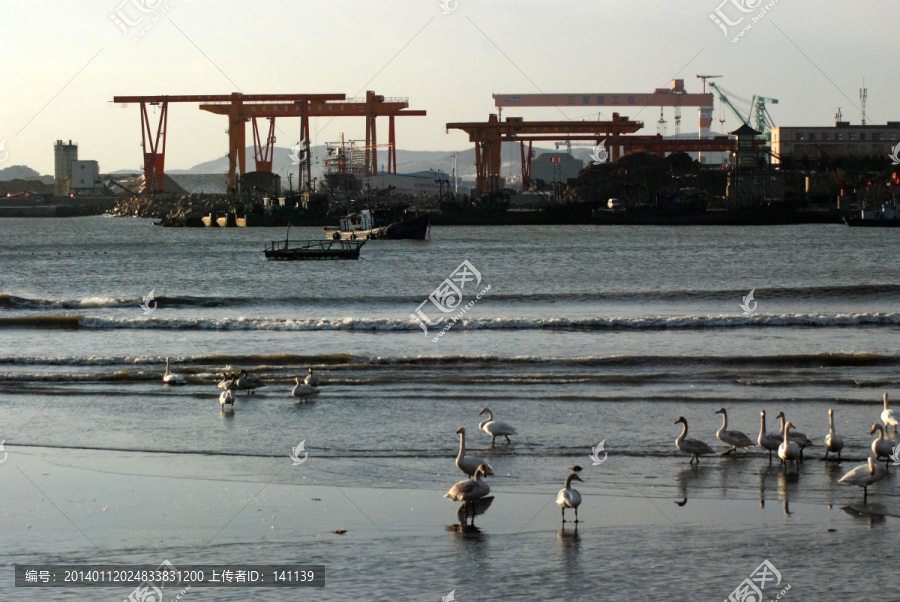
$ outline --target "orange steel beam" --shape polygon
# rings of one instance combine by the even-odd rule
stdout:
[[[269,125],[268,133],[264,145],[259,133],[258,126],[256,117],[252,117],[252,122],[254,145],[254,158],[256,167],[256,171],[266,172],[271,173],[272,169],[273,153],[274,144],[276,139],[274,133],[275,121],[275,117],[268,117]]]
[[[509,117],[504,121],[500,121],[497,114],[491,114],[487,122],[446,123],[447,130],[454,129],[465,131],[469,134],[470,141],[475,143],[476,159],[476,189],[484,193],[496,193],[499,189],[499,183],[502,142],[509,141],[535,139],[549,140],[570,138],[572,134],[593,134],[592,139],[612,138],[610,145],[613,151],[613,160],[619,159],[619,140],[621,135],[635,132],[643,127],[643,123],[634,121],[615,112],[611,121],[551,121],[525,122],[521,117]]]
[[[342,100],[346,99],[346,94],[251,94],[234,93],[230,94],[208,95],[165,95],[149,96],[145,95],[137,96],[117,96],[113,98],[113,103],[164,102],[229,102],[235,97],[239,97],[246,101],[291,101],[298,100],[323,101]]]
[[[681,106],[689,106],[706,107],[713,106],[713,93],[701,93],[697,94],[673,91],[669,89],[658,89],[652,93],[591,93],[569,94],[492,94],[496,107],[532,107],[565,106],[634,106],[638,107],[647,106],[676,107]]]
[[[301,116],[305,107],[310,117],[326,117],[351,116],[364,117],[367,113],[367,103],[363,101],[349,101],[347,102],[323,103],[310,102],[304,107],[303,102],[279,103],[263,103],[243,104],[243,110],[245,117],[294,117]],[[376,106],[376,111],[379,115],[425,113],[424,111],[403,111],[409,104],[406,102],[385,102]],[[199,109],[216,114],[228,115],[229,102],[219,104],[200,104]]]
[[[520,138],[520,151],[522,170],[522,190],[524,191],[528,190],[531,181],[532,163],[532,141],[528,139],[528,148],[526,152],[525,147],[525,141]]]
[[[229,157],[230,161],[229,184],[233,189],[235,176],[235,160],[240,162],[241,174],[245,171],[245,132],[238,107],[245,101],[262,102],[281,102],[288,101],[315,102],[338,101],[346,99],[345,94],[251,94],[234,93],[227,95],[161,95],[117,96],[113,98],[113,103],[139,103],[141,108],[142,145],[144,157],[145,186],[151,191],[163,191],[163,186],[168,102],[229,102],[230,106],[225,112],[229,117]],[[147,104],[161,106],[161,112],[155,138],[152,133],[149,117],[146,108]]]
[[[150,120],[147,110],[147,103],[140,102],[144,180],[145,189],[151,193],[157,191],[162,191],[164,187],[164,164],[168,106],[167,102],[153,103],[161,107],[160,116],[155,138],[152,133]]]

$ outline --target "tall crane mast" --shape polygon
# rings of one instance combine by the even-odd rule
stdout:
[[[770,138],[770,129],[774,126],[774,122],[768,112],[765,103],[778,104],[778,99],[764,97],[754,95],[751,105],[751,110],[755,112],[756,129],[766,134],[766,138]]]

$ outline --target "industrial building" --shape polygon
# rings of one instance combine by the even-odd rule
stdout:
[[[775,157],[774,162],[780,162],[780,157],[791,157],[795,159],[821,159],[823,149],[829,158],[872,156],[889,156],[900,137],[900,122],[892,121],[882,125],[853,125],[845,121],[837,121],[833,127],[797,126],[772,128],[771,149]]]
[[[58,196],[64,196],[69,195],[72,176],[72,165],[78,158],[78,146],[69,140],[67,145],[63,140],[57,140],[54,149],[54,194]]]
[[[76,160],[71,162],[71,191],[92,191],[103,185],[99,175],[99,166],[97,161],[93,160],[86,160],[80,161]]]
[[[382,189],[392,186],[400,192],[408,194],[418,194],[424,196],[432,195],[437,196],[439,192],[439,187],[436,181],[436,177],[430,173],[426,174],[422,173],[414,174],[387,174],[383,173],[376,176],[367,176],[362,178],[362,187],[368,186],[373,189]],[[449,182],[445,185],[449,188]]]

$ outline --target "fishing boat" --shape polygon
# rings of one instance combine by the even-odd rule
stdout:
[[[340,240],[315,240],[295,241],[292,245],[288,239],[281,241],[274,241],[266,245],[264,253],[267,260],[313,260],[336,259],[359,259],[360,249],[365,244],[365,240],[350,241]]]
[[[397,240],[401,239],[424,240],[427,234],[430,222],[428,213],[407,215],[405,206],[394,206],[386,208],[370,210],[365,208],[358,213],[352,213],[340,220],[340,227],[327,227],[323,229],[326,239],[337,241],[342,240],[376,240],[380,239]]]
[[[888,201],[882,205],[881,210],[869,209],[864,209],[860,210],[860,216],[855,218],[845,216],[844,220],[847,225],[853,227],[900,227],[900,213],[897,209],[897,205],[893,201]]]

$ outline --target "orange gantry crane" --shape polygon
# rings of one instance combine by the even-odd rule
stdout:
[[[476,189],[483,194],[496,193],[500,188],[501,143],[511,141],[519,141],[522,158],[523,187],[527,185],[531,170],[531,142],[577,139],[592,139],[599,143],[604,139],[609,139],[613,160],[619,159],[621,135],[635,132],[643,127],[643,123],[634,121],[615,112],[611,121],[548,121],[526,122],[520,117],[508,117],[502,122],[497,114],[491,114],[487,122],[448,123],[445,128],[462,130],[468,133],[470,141],[475,143],[476,159]],[[527,152],[524,142],[528,142]]]
[[[167,132],[167,109],[170,102],[180,103],[189,102],[229,102],[237,114],[243,101],[257,101],[266,102],[281,101],[302,102],[342,100],[347,97],[343,94],[248,94],[234,93],[229,95],[164,95],[142,96],[115,96],[113,103],[139,103],[141,112],[142,145],[145,186],[148,191],[162,191],[164,187],[164,169]],[[150,117],[147,110],[148,105],[160,107],[159,122],[154,136]],[[243,165],[244,148],[236,149],[229,147],[229,158],[239,154]],[[229,128],[230,139],[232,133],[237,134],[238,128],[243,135],[243,121],[240,128],[231,126],[237,125],[232,121]],[[229,172],[229,186],[234,187],[234,172]]]
[[[388,98],[367,90],[365,99],[346,99],[346,94],[260,94],[190,95],[119,96],[113,98],[114,103],[139,103],[141,112],[143,163],[146,190],[163,191],[168,106],[170,102],[199,102],[202,110],[229,116],[229,161],[228,184],[234,189],[236,172],[246,173],[246,143],[245,122],[253,121],[254,151],[257,171],[271,171],[274,142],[275,116],[301,116],[301,137],[306,151],[301,173],[306,175],[307,187],[311,187],[308,117],[313,116],[366,116],[366,147],[373,147],[366,154],[367,175],[377,174],[376,134],[376,116],[389,116],[389,129],[388,170],[396,173],[396,152],[394,122],[394,116],[425,116],[425,111],[408,109],[408,100],[404,98]],[[265,142],[261,139],[256,121],[258,117],[269,119],[269,128]],[[160,107],[159,121],[154,135],[152,122],[147,110],[147,105]]]
[[[686,92],[683,79],[672,79],[669,88],[657,88],[651,93],[583,93],[571,94],[567,93],[557,94],[492,94],[495,104],[502,113],[502,108],[515,107],[559,107],[572,106],[593,107],[598,106],[621,107],[629,106],[640,107],[674,107],[676,111],[676,122],[680,122],[680,107],[699,107],[699,125],[701,138],[708,136],[713,114],[713,94],[704,92],[700,94]]]
[[[257,171],[271,171],[271,154],[274,143],[274,123],[276,117],[301,117],[300,139],[305,151],[301,165],[301,181],[306,176],[307,189],[311,187],[311,155],[309,151],[309,117],[346,117],[353,116],[366,118],[365,175],[377,175],[378,168],[376,118],[383,115],[389,117],[387,173],[396,173],[395,116],[426,116],[426,111],[408,109],[408,98],[387,98],[368,90],[364,98],[355,99],[297,101],[291,102],[249,103],[219,102],[200,105],[200,109],[217,114],[229,116],[229,141],[230,153],[229,182],[233,184],[233,175],[235,171],[235,155],[240,165],[240,172],[244,174],[245,160],[243,151],[245,147],[244,128],[238,126],[248,120],[252,121]],[[269,119],[269,133],[264,147],[258,132],[257,118]]]

